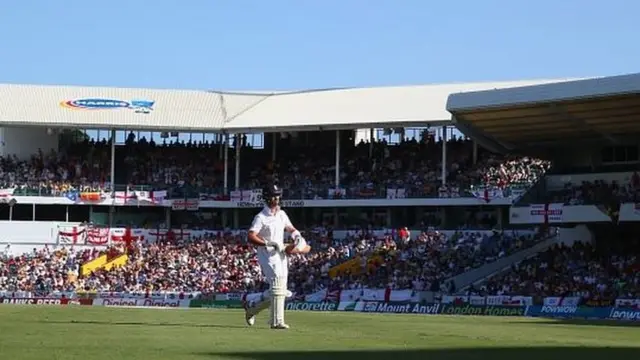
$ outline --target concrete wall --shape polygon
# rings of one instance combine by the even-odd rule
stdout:
[[[28,159],[32,155],[37,153],[40,148],[45,154],[53,150],[58,151],[59,141],[59,135],[55,132],[49,134],[46,127],[4,127],[0,129],[0,155],[4,156],[13,155],[17,155],[19,159],[24,160]]]

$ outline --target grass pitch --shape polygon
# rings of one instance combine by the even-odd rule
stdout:
[[[78,307],[59,308],[24,306],[1,306],[0,311],[0,358],[25,360],[36,359],[92,360],[115,359],[122,360],[236,359],[286,360],[293,359],[407,360],[411,359],[448,360],[477,359],[502,360],[551,360],[640,359],[640,326],[629,323],[593,322],[565,322],[541,319],[452,316],[393,315],[327,312],[289,312],[286,320],[293,328],[287,331],[274,331],[267,329],[264,314],[253,329],[245,326],[243,312],[234,310],[182,309],[173,310]]]

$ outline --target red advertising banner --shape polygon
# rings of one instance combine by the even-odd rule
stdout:
[[[57,306],[78,305],[91,306],[93,303],[93,299],[80,299],[58,298],[41,298],[35,297],[33,298],[0,298],[0,304],[7,305],[5,304],[22,305],[48,305]]]

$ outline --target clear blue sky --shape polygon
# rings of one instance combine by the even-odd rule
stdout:
[[[392,85],[608,75],[635,72],[640,70],[640,0],[535,0],[455,0],[441,1],[419,0],[159,0],[63,1],[41,0],[4,0],[0,7],[0,82],[47,84],[98,85],[132,87],[256,90]]]

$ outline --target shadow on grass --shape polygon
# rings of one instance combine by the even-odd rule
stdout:
[[[234,325],[199,324],[187,323],[160,323],[138,322],[107,321],[79,320],[69,320],[65,321],[59,320],[36,320],[35,323],[47,324],[84,325],[97,325],[120,326],[140,326],[173,327],[196,328],[221,328],[225,329],[246,328],[248,326]]]
[[[336,359],[353,360],[357,359],[378,360],[411,360],[415,359],[430,360],[539,360],[566,360],[570,359],[591,360],[597,360],[617,358],[622,359],[640,359],[640,343],[637,348],[607,348],[597,347],[593,348],[579,347],[542,347],[520,348],[484,348],[407,350],[325,351],[293,352],[280,351],[264,352],[218,353],[214,352],[195,355],[212,358],[228,358],[264,360],[331,360]]]
[[[592,326],[597,326],[620,327],[632,327],[640,328],[640,321],[630,321],[608,320],[598,320],[576,319],[562,319],[540,318],[540,320],[535,323],[536,325],[540,324],[545,325],[569,325]],[[510,323],[524,323],[519,321],[510,321]],[[637,342],[640,344],[640,340]]]

